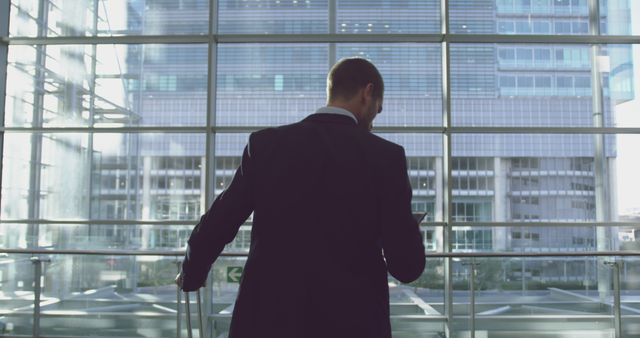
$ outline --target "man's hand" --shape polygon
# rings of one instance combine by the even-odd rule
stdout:
[[[182,291],[183,287],[183,276],[181,272],[180,273],[179,272],[175,278],[175,283]]]

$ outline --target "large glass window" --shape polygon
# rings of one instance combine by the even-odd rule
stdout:
[[[386,81],[383,112],[376,118],[373,133],[405,147],[413,213],[428,213],[419,228],[429,257],[423,275],[409,286],[389,278],[394,337],[444,337],[447,326],[452,336],[493,336],[632,337],[640,336],[637,322],[640,270],[637,257],[620,255],[640,252],[640,167],[636,148],[640,141],[640,1],[624,0],[566,0],[218,0],[0,0],[0,173],[0,335],[34,335],[33,306],[37,295],[41,296],[38,328],[42,335],[80,337],[95,335],[126,337],[176,337],[178,305],[172,282],[192,227],[232,180],[251,131],[298,121],[326,104],[325,74],[339,58],[359,56],[375,62]],[[212,337],[226,337],[241,270],[251,246],[252,216],[225,250],[210,275],[207,323],[213,327]],[[622,313],[616,313],[615,290],[622,290]]]

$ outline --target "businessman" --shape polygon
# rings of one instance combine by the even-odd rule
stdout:
[[[202,286],[213,263],[250,214],[254,212],[250,249],[233,312],[229,338],[297,338],[314,337],[390,338],[388,273],[402,282],[410,282],[421,276],[425,263],[424,249],[418,225],[411,212],[411,191],[403,148],[371,133],[372,121],[382,110],[384,86],[383,79],[374,65],[362,58],[346,58],[332,66],[327,78],[327,104],[298,123],[259,131],[251,134],[232,182],[201,218],[190,236],[181,272],[175,282],[186,292]]]

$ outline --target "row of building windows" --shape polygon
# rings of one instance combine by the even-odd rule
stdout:
[[[491,250],[493,246],[493,235],[492,230],[453,230],[451,233],[452,238],[451,243],[451,247],[453,251],[463,250],[465,251],[469,250],[480,251]]]
[[[482,176],[478,177],[470,176],[466,176],[458,177],[454,176],[452,182],[452,189],[457,190],[465,190],[472,191],[476,190],[483,191],[494,190],[494,181],[493,177]]]
[[[501,34],[561,34],[565,35],[580,34],[589,34],[588,20],[584,19],[571,20],[571,21],[556,19],[557,20],[543,19],[502,19],[497,21],[497,32]]]
[[[573,70],[577,69],[590,70],[590,51],[588,47],[569,47],[565,46],[547,47],[542,46],[536,47],[528,47],[502,47],[498,48],[498,65],[502,68],[508,68],[513,67],[522,68],[563,69],[567,68]]]
[[[539,241],[540,239],[540,234],[538,233],[526,231],[522,232],[523,231],[512,231],[511,234],[511,238],[515,240],[525,239],[526,240]]]
[[[546,158],[524,157],[514,157],[510,159],[511,167],[512,171],[535,170],[560,170],[583,171],[593,171],[594,161],[593,157],[582,157],[560,158]]]
[[[459,170],[464,171],[468,170],[475,171],[489,171],[493,170],[494,164],[494,159],[487,157],[452,157],[452,170]]]
[[[233,10],[256,9],[264,10],[269,9],[277,10],[298,9],[322,9],[326,10],[328,7],[328,0],[250,0],[221,0],[218,6],[222,11],[227,10]]]
[[[511,191],[520,191],[543,190],[547,191],[552,190],[592,191],[594,191],[595,182],[593,177],[577,177],[555,176],[546,176],[542,178],[534,177],[511,177]]]
[[[539,14],[557,14],[588,15],[588,5],[587,0],[496,0],[497,9],[497,13],[518,14],[528,14],[532,13]]]
[[[492,202],[489,200],[471,200],[467,201],[453,201],[453,222],[474,222],[491,221],[492,217]]]

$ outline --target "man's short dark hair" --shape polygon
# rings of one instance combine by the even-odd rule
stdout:
[[[384,90],[384,83],[382,77],[376,67],[371,62],[362,58],[355,57],[351,58],[345,58],[338,61],[331,69],[327,78],[327,92],[329,100],[339,98],[348,100],[354,96],[361,89],[371,82],[373,85],[373,94],[374,98],[382,98]]]

